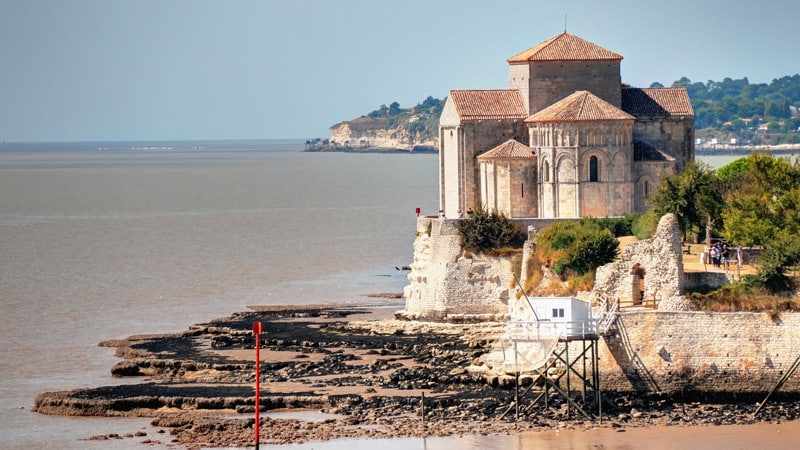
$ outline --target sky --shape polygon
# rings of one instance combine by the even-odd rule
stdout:
[[[450,89],[502,89],[508,86],[507,58],[565,31],[622,55],[622,82],[646,88],[656,81],[668,86],[683,76],[695,81],[749,78],[750,83],[764,83],[800,72],[800,52],[797,48],[800,1],[676,0],[657,2],[638,0],[491,0],[235,0],[0,0],[0,142],[317,138],[329,136],[329,127],[398,101],[402,108],[412,107],[429,96],[445,99]]]

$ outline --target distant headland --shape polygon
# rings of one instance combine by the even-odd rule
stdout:
[[[696,131],[696,154],[701,155],[716,155],[747,154],[754,151],[766,151],[778,154],[800,152],[800,75],[778,77],[769,83],[750,83],[747,78],[737,79],[725,78],[721,81],[695,82],[686,77],[671,83],[673,87],[686,87],[694,112]],[[412,108],[401,108],[396,101],[387,106],[382,104],[378,109],[355,119],[338,123],[330,127],[330,137],[306,140],[305,151],[327,151],[367,153],[374,152],[438,152],[438,123],[445,100],[429,97]],[[652,83],[650,87],[665,87],[659,83]]]

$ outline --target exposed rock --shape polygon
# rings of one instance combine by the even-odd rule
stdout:
[[[406,305],[404,310],[398,313],[399,317],[411,320],[437,320],[442,321],[485,320],[491,317],[502,317],[506,314],[512,276],[508,258],[470,254],[463,251],[457,220],[445,220],[420,218],[417,223],[417,237],[414,243],[414,254],[408,277],[409,283],[404,290]]]

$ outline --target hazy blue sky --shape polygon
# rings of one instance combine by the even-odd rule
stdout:
[[[32,141],[308,138],[328,136],[328,126],[351,119],[394,101],[407,108],[430,96],[444,98],[450,89],[506,88],[508,83],[507,58],[563,31],[567,15],[567,31],[623,55],[622,80],[636,86],[648,86],[655,81],[668,85],[685,75],[695,82],[747,77],[752,84],[799,73],[800,2],[796,0],[753,1],[721,0],[675,0],[655,2],[636,0],[508,0],[480,1],[458,0],[297,0],[227,1],[185,0],[0,0],[0,141]]]

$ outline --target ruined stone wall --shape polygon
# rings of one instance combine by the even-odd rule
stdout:
[[[501,320],[507,317],[507,305],[511,275],[508,258],[504,258],[465,254],[460,243],[461,239],[457,226],[458,220],[444,220],[420,217],[417,222],[417,237],[414,243],[414,254],[408,277],[409,283],[404,289],[405,309],[395,314],[401,318],[416,320]]]
[[[661,218],[653,238],[632,243],[623,248],[617,261],[597,268],[594,292],[601,292],[611,298],[617,298],[624,302],[636,299],[636,290],[640,286],[633,272],[637,265],[644,270],[644,298],[648,300],[653,299],[659,304],[674,297],[680,296],[684,290],[684,274],[680,233],[676,217],[670,213]]]
[[[643,311],[621,313],[610,334],[600,340],[599,361],[601,385],[603,390],[630,391],[649,393],[674,393],[684,391],[761,393],[770,391],[800,353],[800,314],[783,312],[774,317],[765,312],[755,313],[665,312],[657,311]],[[800,392],[800,376],[791,377],[780,391]]]

